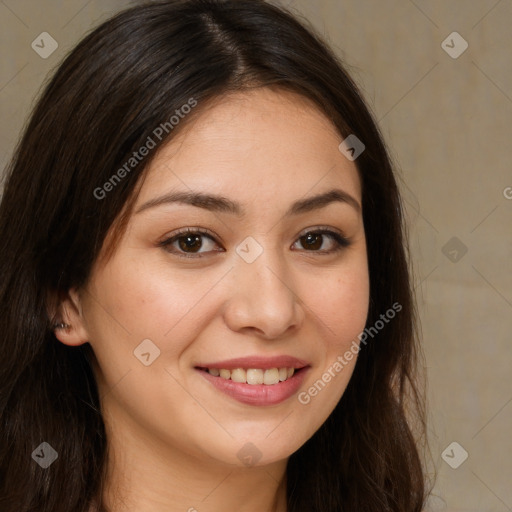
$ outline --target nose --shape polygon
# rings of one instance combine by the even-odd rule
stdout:
[[[252,263],[248,263],[237,256],[235,260],[235,267],[230,274],[231,285],[229,289],[229,296],[224,307],[224,320],[233,331],[245,333],[256,332],[258,336],[267,339],[273,339],[280,338],[301,327],[304,316],[304,311],[302,302],[295,290],[297,283],[283,257],[267,249]]]

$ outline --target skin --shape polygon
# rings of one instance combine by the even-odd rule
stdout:
[[[290,217],[283,216],[293,202],[339,187],[361,204],[361,185],[355,164],[344,157],[337,147],[343,139],[330,121],[309,100],[289,92],[266,88],[222,97],[207,107],[159,151],[149,168],[134,209],[169,191],[198,191],[219,194],[239,203],[247,210],[244,218],[180,203],[160,205],[131,215],[128,227],[110,261],[97,261],[86,287],[70,290],[60,309],[60,319],[72,326],[55,334],[66,345],[91,344],[98,362],[95,368],[109,443],[108,476],[104,493],[105,502],[113,511],[166,512],[236,510],[240,512],[286,511],[286,463],[289,456],[301,447],[326,420],[345,390],[356,362],[356,356],[305,406],[295,396],[277,405],[261,407],[243,404],[217,390],[193,368],[199,363],[252,355],[291,355],[310,362],[310,369],[299,391],[307,391],[352,343],[364,328],[369,305],[369,278],[362,212],[345,202],[333,202],[317,210]],[[177,241],[165,249],[157,244],[186,227],[209,229],[215,238],[201,237],[202,246],[187,253],[204,255],[200,258],[179,257],[184,251]],[[302,236],[320,226],[343,232],[352,244],[330,254],[320,252],[336,249],[335,240],[323,234],[311,250]],[[264,250],[252,264],[239,257],[235,248],[250,235]],[[162,352],[146,367],[133,354],[143,339],[150,339]],[[262,457],[251,467],[244,466],[236,454],[248,441],[256,447]]]

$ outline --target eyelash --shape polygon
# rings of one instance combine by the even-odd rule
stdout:
[[[172,251],[167,248],[186,235],[202,235],[210,238],[213,242],[217,243],[214,234],[208,230],[200,228],[186,228],[175,233],[170,237],[158,243],[158,247],[163,247],[170,253],[183,258],[202,258],[210,252],[223,252],[221,251],[209,251],[205,253],[193,253],[189,254],[176,251]],[[329,255],[338,252],[351,245],[350,240],[339,233],[331,230],[325,227],[320,227],[306,232],[298,237],[297,241],[310,234],[317,235],[327,235],[333,239],[337,246],[336,248],[329,251],[323,250],[314,250],[310,251],[306,249],[305,252],[312,253],[316,253],[324,255]]]

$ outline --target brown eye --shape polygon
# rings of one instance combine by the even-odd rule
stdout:
[[[212,242],[213,245],[217,245],[214,238],[207,231],[200,229],[194,229],[188,228],[175,234],[159,243],[158,245],[165,248],[169,252],[181,257],[196,258],[202,257],[209,252],[222,252],[214,249],[212,250],[199,251],[205,246],[205,240]]]
[[[332,253],[340,250],[345,247],[349,247],[350,243],[348,239],[336,232],[324,229],[322,230],[311,231],[300,237],[298,241],[306,251],[324,253]],[[331,239],[332,244],[334,244],[334,247],[330,249],[320,249],[323,245],[326,236]]]
[[[180,249],[186,252],[190,249],[192,252],[196,252],[196,250],[200,249],[202,245],[201,236],[203,235],[185,235],[187,236],[182,236],[177,239],[179,243]]]
[[[310,233],[300,238],[302,244],[305,248],[317,250],[321,248],[323,241],[323,235],[318,233]]]
[[[208,231],[197,228],[187,228],[182,230],[161,242],[158,245],[165,248],[165,250],[180,257],[191,258],[201,258],[213,252],[224,252],[224,249],[216,249],[214,248],[203,250],[206,240],[206,247],[209,241],[213,246],[218,245],[213,235]],[[351,244],[349,240],[337,232],[327,229],[319,229],[314,231],[310,231],[301,236],[294,245],[299,243],[306,252],[322,254],[329,254],[337,252]],[[331,241],[331,248],[324,248],[326,239]]]

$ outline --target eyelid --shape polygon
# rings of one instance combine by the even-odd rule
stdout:
[[[221,238],[217,234],[210,230],[206,228],[195,227],[193,226],[179,229],[177,231],[173,232],[169,235],[165,235],[163,242],[165,242],[172,238],[182,235],[187,234],[202,234],[207,235],[213,239]]]
[[[314,233],[319,232],[333,232],[337,234],[341,237],[349,241],[349,239],[340,229],[329,226],[323,225],[317,225],[319,226],[310,227],[306,228],[300,232],[297,238],[300,238],[305,235],[312,232]]]

